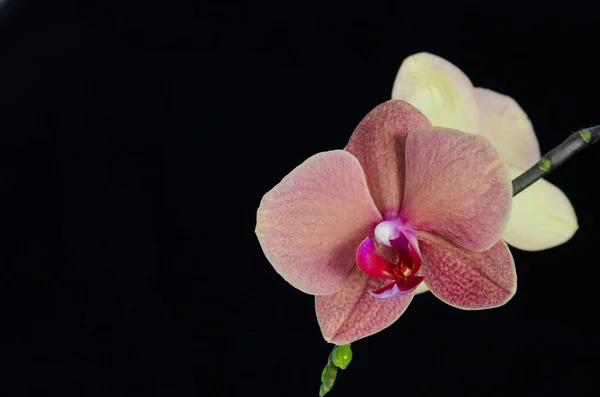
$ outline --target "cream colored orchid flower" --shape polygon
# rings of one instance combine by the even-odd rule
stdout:
[[[401,65],[395,80],[391,98],[407,101],[424,113],[434,126],[452,128],[484,136],[488,139],[509,166],[510,177],[513,179],[537,162],[540,157],[539,145],[531,123],[524,111],[512,98],[487,89],[474,87],[468,77],[457,67],[441,57],[428,53],[418,53],[405,59]],[[551,248],[564,243],[572,237],[578,228],[578,221],[574,210],[567,196],[557,187],[543,179],[538,181],[514,198],[508,223],[502,237],[510,245],[525,251],[536,251]]]

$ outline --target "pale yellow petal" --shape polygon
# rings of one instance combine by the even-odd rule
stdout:
[[[426,292],[430,291],[426,284],[423,281],[417,288],[415,291],[415,295],[417,295]]]
[[[569,240],[578,229],[578,222],[574,209],[566,195],[558,188],[545,180],[541,179],[514,197],[512,208],[508,223],[502,238],[512,246],[525,251],[536,251],[551,248],[562,244]],[[509,172],[512,180],[525,171],[509,165]]]
[[[524,169],[528,168],[535,164],[540,158],[540,148],[533,127],[527,115],[514,99],[490,90],[481,88],[475,88],[475,95],[479,109],[479,133],[487,138],[507,163],[511,164]]]
[[[441,57],[428,53],[418,53],[406,58],[401,65],[395,80],[392,92],[392,99],[399,99],[407,101],[420,110],[434,126],[451,128],[471,133],[477,133],[479,121],[478,110],[472,83],[464,73],[454,65]]]

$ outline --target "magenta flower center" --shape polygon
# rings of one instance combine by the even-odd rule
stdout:
[[[412,262],[410,265],[403,263],[405,262],[400,261],[399,263],[393,265],[392,273],[398,278],[405,278],[412,274]]]
[[[374,242],[369,236],[361,243],[357,251],[357,265],[364,273],[372,277],[393,280],[392,282],[375,291],[369,291],[373,297],[380,299],[399,297],[415,290],[419,284],[423,281],[424,277],[417,275],[421,265],[421,258],[416,237],[410,228],[397,220],[379,222],[374,232],[376,241],[380,244],[380,251],[388,251],[387,259],[378,253]]]

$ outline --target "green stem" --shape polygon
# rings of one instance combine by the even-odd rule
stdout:
[[[572,134],[562,143],[553,149],[541,158],[538,163],[512,181],[513,189],[513,196],[515,196],[538,180],[544,177],[564,163],[567,160],[588,146],[600,140],[600,125],[580,130]]]

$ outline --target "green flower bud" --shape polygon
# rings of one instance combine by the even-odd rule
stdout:
[[[322,372],[321,378],[321,382],[325,382],[325,377],[326,379],[327,372],[329,368],[329,364],[325,366]]]
[[[328,390],[325,384],[322,384],[319,391],[319,396],[322,397],[326,395],[330,390],[329,388]]]
[[[326,386],[327,392],[331,390],[333,388],[337,375],[338,369],[336,366],[332,365],[328,365],[327,372],[326,370],[322,385]]]
[[[349,343],[346,345],[336,346],[333,351],[332,358],[333,363],[338,367],[345,370],[352,360],[353,354]]]

